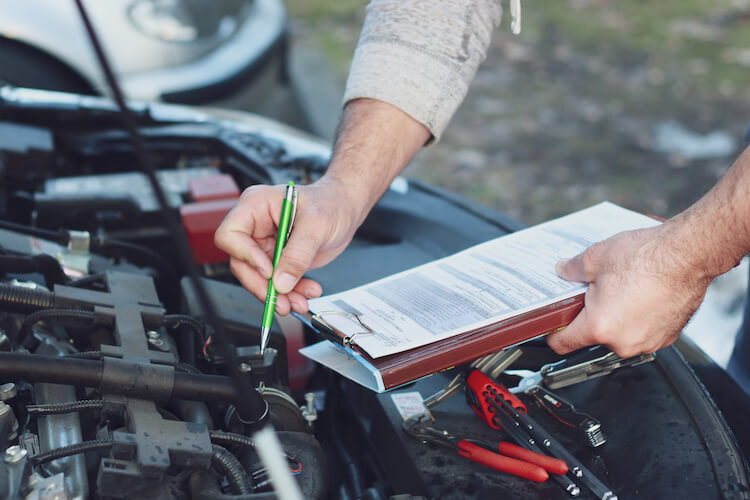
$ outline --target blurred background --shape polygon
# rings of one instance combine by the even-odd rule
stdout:
[[[644,2],[637,0],[565,0],[552,2],[523,1],[522,33],[516,37],[509,32],[509,14],[495,33],[490,51],[465,100],[440,143],[424,150],[405,173],[458,192],[532,224],[608,199],[636,210],[667,216],[677,213],[701,196],[723,173],[742,148],[741,138],[750,116],[750,0]],[[318,48],[343,83],[364,17],[364,2],[352,0],[288,0],[294,42]]]
[[[460,194],[532,225],[606,199],[641,212],[670,217],[694,202],[717,181],[743,148],[742,136],[750,118],[750,0],[669,0],[648,3],[641,0],[559,0],[552,2],[524,0],[521,35],[510,34],[508,14],[494,34],[491,48],[466,98],[440,142],[421,151],[404,173]],[[129,98],[254,111],[331,141],[339,115],[344,83],[366,10],[365,0],[114,0],[86,2]],[[106,89],[71,0],[5,0],[0,18],[0,83],[99,94]],[[746,270],[717,280],[702,319],[692,321],[695,330],[724,332],[735,329],[741,309]],[[724,335],[700,343],[722,364],[732,348]]]

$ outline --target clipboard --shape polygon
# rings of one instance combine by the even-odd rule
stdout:
[[[322,341],[299,350],[301,354],[376,392],[386,392],[430,375],[448,370],[494,352],[538,338],[567,326],[577,315],[584,306],[584,293],[553,304],[509,318],[487,326],[405,351],[374,359],[356,345],[356,339],[339,332],[318,315],[313,315],[309,318],[294,314],[321,337]]]

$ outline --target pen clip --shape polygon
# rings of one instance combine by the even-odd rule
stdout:
[[[296,186],[291,186],[292,192],[292,200],[291,217],[287,231],[286,239],[288,240],[290,236],[295,220],[297,208],[298,196],[298,191]]]

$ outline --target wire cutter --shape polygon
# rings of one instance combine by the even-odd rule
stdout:
[[[406,419],[402,425],[406,432],[422,442],[431,442],[457,450],[458,454],[472,461],[496,470],[539,482],[547,481],[550,472],[558,470],[559,466],[554,458],[528,450],[508,442],[494,443],[490,444],[483,440],[476,439],[446,430],[434,428],[428,415],[424,414]],[[497,453],[488,448],[498,449]]]

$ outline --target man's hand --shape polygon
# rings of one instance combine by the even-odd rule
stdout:
[[[299,186],[299,200],[293,229],[272,278],[278,294],[275,312],[285,316],[291,309],[302,314],[308,310],[307,299],[321,296],[322,288],[315,280],[301,279],[306,270],[323,266],[335,258],[349,243],[359,222],[357,215],[360,211],[352,207],[345,189],[337,182],[328,180],[308,186]],[[247,187],[239,201],[226,217],[215,234],[215,244],[230,255],[230,268],[241,284],[261,301],[265,300],[269,280],[273,271],[272,262],[285,186],[260,186]]]
[[[748,147],[718,184],[692,206],[658,227],[621,233],[594,245],[578,256],[557,264],[558,274],[565,279],[591,283],[585,297],[585,307],[568,327],[548,336],[548,345],[560,355],[588,345],[605,344],[621,357],[653,352],[674,342],[687,322],[700,304],[711,281],[735,266],[750,249],[750,149]]]
[[[674,244],[670,228],[666,224],[658,227],[621,233],[594,245],[574,258],[558,262],[557,269],[559,276],[571,281],[589,282],[584,308],[568,327],[547,337],[548,345],[561,355],[589,345],[603,344],[623,358],[643,353],[651,353],[674,342],[703,299],[710,280],[691,267],[681,254],[681,248]]]
[[[299,186],[298,206],[293,230],[274,273],[272,261],[285,186],[253,186],[245,190],[238,203],[225,218],[215,235],[215,244],[230,255],[230,268],[243,286],[264,302],[271,273],[278,294],[275,313],[286,315],[291,310],[302,314],[308,310],[307,299],[319,296],[322,292],[320,284],[302,277],[307,270],[325,265],[343,251],[368,213],[393,180],[430,136],[428,129],[392,105],[372,99],[356,99],[346,105],[334,153],[325,175],[311,186]]]

